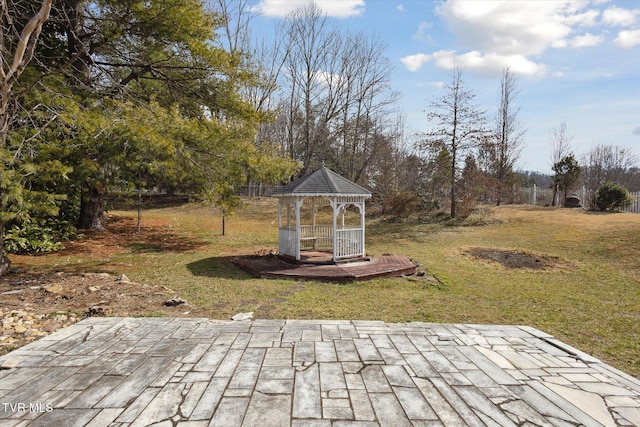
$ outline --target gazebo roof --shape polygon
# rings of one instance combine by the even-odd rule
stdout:
[[[323,165],[321,168],[303,177],[297,179],[272,193],[274,197],[291,196],[352,196],[371,197],[371,192],[363,187],[356,184],[325,167]]]

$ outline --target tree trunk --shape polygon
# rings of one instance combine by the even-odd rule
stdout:
[[[80,214],[78,225],[78,229],[83,229],[99,231],[104,230],[104,187],[98,184],[93,187],[81,197]]]
[[[456,151],[454,147],[451,154],[452,155],[451,170],[451,183],[450,192],[451,190],[450,199],[451,204],[450,215],[451,218],[455,218],[457,214],[456,211]]]
[[[10,266],[10,261],[7,257],[4,250],[4,229],[5,225],[4,222],[0,221],[0,276],[4,275],[9,270]]]

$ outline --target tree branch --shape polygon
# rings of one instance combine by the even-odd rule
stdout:
[[[35,43],[44,23],[49,17],[50,12],[53,0],[43,0],[41,7],[38,13],[32,17],[22,30],[18,44],[13,59],[12,64],[4,78],[8,80],[12,79],[15,80],[22,70],[32,57],[35,49]]]

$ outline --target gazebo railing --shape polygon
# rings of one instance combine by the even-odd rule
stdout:
[[[295,227],[279,227],[279,253],[283,255],[287,255],[295,257],[297,252],[298,245],[298,241],[296,235],[296,231]]]
[[[357,256],[363,253],[362,228],[345,228],[336,230],[336,240],[334,250],[334,260]],[[300,225],[300,249],[319,248],[324,247],[333,248],[333,225]],[[296,256],[298,248],[298,241],[295,227],[279,227],[279,253],[285,255]]]
[[[350,228],[348,229],[340,229],[336,231],[336,241],[334,253],[334,260],[361,255],[363,251],[362,232],[362,228]]]
[[[317,248],[322,247],[332,247],[333,233],[333,225],[300,225],[301,239],[301,244],[303,244],[307,247]]]

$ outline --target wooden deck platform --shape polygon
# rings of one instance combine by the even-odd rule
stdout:
[[[233,260],[234,264],[256,277],[273,278],[287,278],[303,280],[311,280],[337,282],[346,282],[370,280],[375,278],[392,277],[415,274],[417,266],[408,257],[399,255],[391,255],[373,256],[346,262],[330,263],[326,253],[318,252],[306,252],[299,263],[294,260],[288,260],[273,255],[240,257]]]

